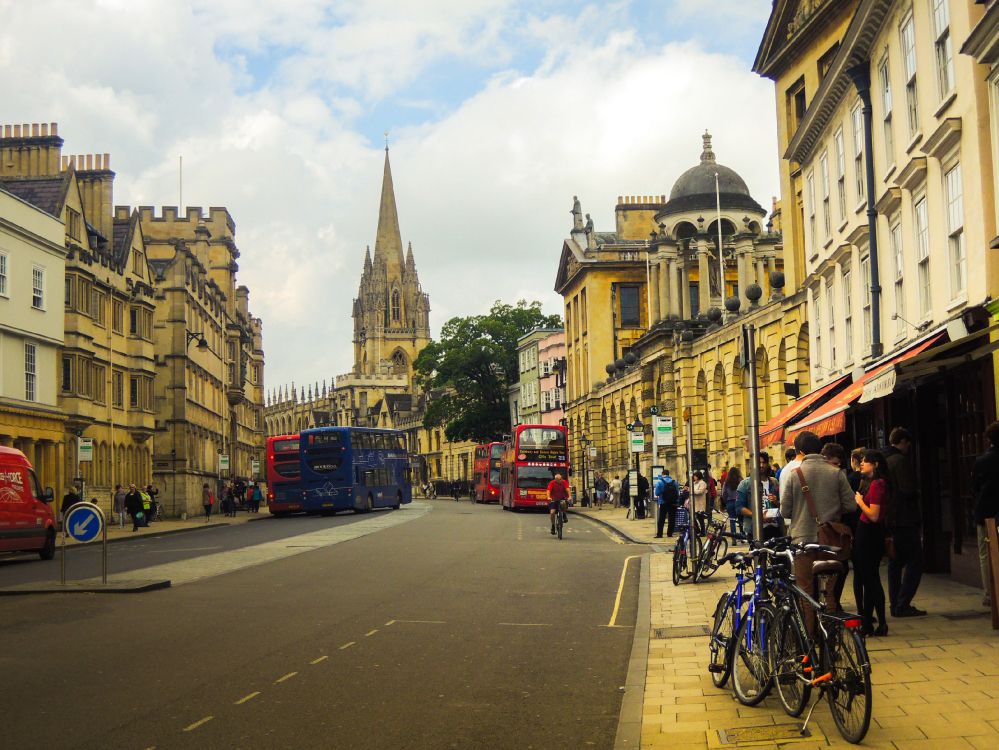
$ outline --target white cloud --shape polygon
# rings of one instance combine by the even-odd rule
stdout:
[[[251,310],[264,319],[268,385],[321,380],[350,370],[352,353],[350,313],[366,246],[374,243],[383,159],[382,144],[356,128],[371,112],[426,111],[426,121],[405,127],[389,120],[376,129],[392,130],[391,156],[403,241],[412,243],[421,281],[430,298],[435,331],[451,316],[484,313],[495,300],[542,299],[547,312],[562,312],[552,288],[573,195],[578,195],[600,230],[612,230],[617,195],[667,193],[676,177],[698,160],[703,129],[711,129],[718,160],[740,172],[765,208],[778,185],[773,85],[749,72],[747,62],[691,42],[666,42],[627,24],[630,3],[578,8],[558,2],[524,5],[508,0],[301,2],[289,6],[239,0],[171,4],[104,2],[83,6],[66,2],[7,3],[1,0],[0,59],[5,61],[4,115],[18,122],[59,121],[67,153],[111,152],[117,173],[116,203],[170,205],[177,203],[177,156],[184,156],[184,202],[188,205],[226,205],[236,220],[241,282],[251,287]],[[488,76],[464,102],[427,96],[426,72],[446,63]],[[749,0],[728,9],[762,31],[769,3]],[[703,4],[675,0],[673,10],[702,32]],[[270,72],[265,84],[249,85],[263,68]]]

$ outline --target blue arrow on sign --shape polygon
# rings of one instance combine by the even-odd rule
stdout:
[[[72,507],[66,515],[64,523],[68,534],[78,542],[87,542],[93,540],[100,534],[103,524],[103,516],[99,508],[89,503],[80,503]]]

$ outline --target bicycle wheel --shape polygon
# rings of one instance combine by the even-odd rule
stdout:
[[[778,613],[769,633],[769,651],[772,657],[773,681],[784,710],[789,716],[796,717],[800,715],[807,704],[812,687],[805,679],[804,667],[815,662],[806,645],[807,639],[800,629],[791,611],[783,610]]]
[[[698,560],[702,552],[702,541],[697,537],[692,528],[686,543],[686,553],[684,559],[684,566],[681,577],[685,579],[693,577]]]
[[[869,658],[864,643],[857,631],[840,626],[830,636],[827,649],[831,679],[825,688],[834,722],[843,738],[853,744],[860,743],[868,732],[871,717],[872,701]]]
[[[708,578],[718,570],[718,561],[726,555],[728,551],[728,541],[723,537],[718,537],[713,541],[714,546],[710,556],[705,555],[700,572],[700,578],[704,579]]]
[[[733,642],[734,618],[734,606],[729,604],[730,594],[726,593],[721,596],[715,610],[712,631],[709,642],[709,670],[713,684],[718,688],[724,687],[728,680],[731,672],[730,646]]]
[[[682,579],[682,572],[684,565],[683,558],[685,555],[685,548],[682,542],[682,537],[677,542],[674,547],[672,559],[672,578],[675,586],[679,586]]]
[[[560,511],[556,511],[556,535],[558,540],[561,540],[563,537],[563,521],[562,516]]]
[[[769,693],[772,686],[772,667],[768,652],[767,634],[772,626],[774,617],[772,609],[765,605],[758,605],[751,617],[745,617],[742,621],[732,649],[731,664],[733,687],[736,697],[743,705],[754,706],[760,703]]]

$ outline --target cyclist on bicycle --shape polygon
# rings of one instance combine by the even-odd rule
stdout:
[[[556,511],[563,512],[563,505],[568,499],[570,491],[568,483],[562,479],[561,473],[555,473],[553,480],[547,485],[547,494],[551,527],[551,534],[555,536]],[[565,517],[563,513],[563,521],[564,523]]]

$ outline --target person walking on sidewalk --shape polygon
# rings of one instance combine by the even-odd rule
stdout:
[[[602,474],[598,472],[594,484],[594,491],[597,509],[601,510],[604,503],[607,498],[609,484]]]
[[[253,485],[251,491],[252,493],[250,497],[251,509],[251,513],[259,513],[260,505],[263,499],[263,495],[259,483]]]
[[[972,471],[972,489],[975,500],[974,515],[976,526],[981,578],[984,591],[983,606],[991,607],[991,579],[989,563],[988,542],[985,520],[989,518],[999,519],[999,422],[994,422],[986,428],[985,435],[989,442],[989,448],[976,459]]]
[[[696,524],[700,535],[705,533],[705,521],[696,517],[695,513],[702,511],[711,514],[711,508],[709,504],[708,491],[708,485],[704,478],[702,472],[698,470],[693,473],[691,512],[692,521],[697,518]]]
[[[732,466],[727,472],[722,491],[722,502],[728,516],[731,534],[743,533],[745,515],[752,515],[743,512],[749,508],[743,505],[740,498],[739,487],[743,480],[740,468]],[[734,544],[738,544],[738,540],[733,540]]]
[[[118,518],[119,528],[124,528],[125,522],[125,511],[126,513],[125,502],[126,493],[121,484],[116,484],[113,496],[113,509]]]
[[[208,483],[204,483],[202,490],[202,502],[205,514],[205,522],[209,524],[214,502],[214,496],[209,487]]]
[[[609,490],[612,507],[616,509],[620,507],[622,487],[622,482],[619,476],[615,476],[613,480],[609,484]]]
[[[132,533],[137,532],[144,516],[143,509],[143,498],[133,482],[129,486],[129,490],[125,497],[125,507],[133,522],[133,526]]]
[[[655,496],[658,511],[655,538],[663,538],[664,523],[669,519],[669,534],[672,535],[673,521],[675,511],[679,498],[679,489],[676,482],[669,474],[669,470],[664,470],[663,474],[656,479]]]
[[[923,554],[921,534],[921,514],[918,481],[909,456],[913,441],[911,433],[904,428],[896,427],[891,432],[889,438],[890,445],[884,452],[887,462],[892,490],[892,502],[886,508],[886,534],[894,539],[895,557],[889,560],[887,568],[888,576],[890,608],[893,616],[898,617],[922,616],[928,614],[912,604],[921,580],[923,569]]]

